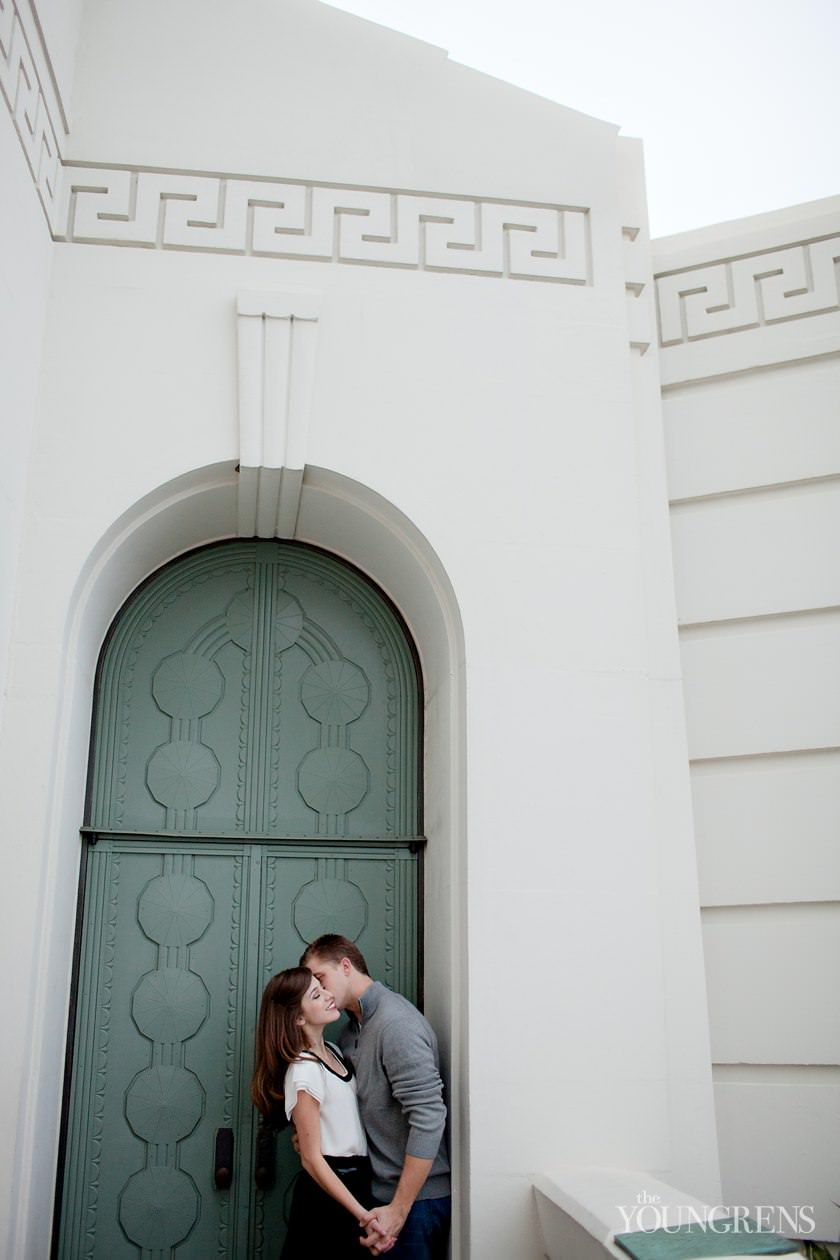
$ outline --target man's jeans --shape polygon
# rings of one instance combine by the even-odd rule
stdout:
[[[447,1260],[451,1207],[451,1196],[415,1201],[393,1249],[387,1253],[387,1260]]]

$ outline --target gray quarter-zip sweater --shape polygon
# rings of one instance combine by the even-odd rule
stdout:
[[[446,1116],[436,1036],[427,1020],[408,1000],[375,981],[366,991],[361,1001],[362,1018],[360,1023],[349,1013],[349,1023],[340,1037],[340,1049],[352,1063],[356,1076],[360,1114],[367,1137],[372,1167],[374,1196],[381,1202],[389,1202],[395,1192],[406,1155],[433,1160],[432,1169],[417,1198],[422,1199],[443,1197],[450,1194],[449,1168],[444,1139]]]

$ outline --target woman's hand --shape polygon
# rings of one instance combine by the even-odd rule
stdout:
[[[391,1249],[396,1241],[396,1236],[391,1236],[385,1233],[376,1216],[377,1208],[366,1211],[359,1221],[360,1228],[365,1231],[364,1237],[360,1238],[360,1244],[369,1250],[374,1255],[383,1254]]]
[[[396,1237],[385,1233],[376,1216],[376,1209],[372,1209],[359,1218],[359,1225],[365,1232],[365,1236],[360,1239],[360,1244],[367,1249],[374,1255],[384,1254],[396,1244]]]

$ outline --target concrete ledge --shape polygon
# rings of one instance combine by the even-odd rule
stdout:
[[[628,1255],[613,1242],[615,1234],[672,1223],[686,1223],[686,1218],[694,1220],[713,1220],[729,1215],[727,1208],[712,1207],[643,1171],[594,1167],[574,1167],[548,1175],[536,1175],[533,1183],[545,1254],[548,1260],[602,1260],[606,1257],[628,1260]],[[798,1247],[792,1241],[790,1254],[798,1254]]]

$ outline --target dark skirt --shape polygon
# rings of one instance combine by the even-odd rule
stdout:
[[[324,1191],[303,1169],[298,1176],[294,1187],[286,1240],[279,1260],[312,1260],[317,1257],[327,1260],[363,1260],[366,1253],[360,1246],[361,1231],[355,1216]],[[372,1206],[370,1161],[364,1156],[344,1157],[324,1156],[328,1163],[363,1207]]]

